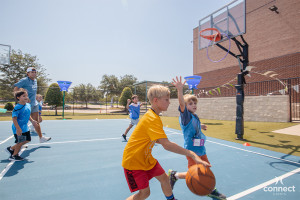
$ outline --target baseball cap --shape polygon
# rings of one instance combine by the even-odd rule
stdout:
[[[29,72],[35,71],[37,70],[33,67],[29,67],[27,70],[27,74]]]

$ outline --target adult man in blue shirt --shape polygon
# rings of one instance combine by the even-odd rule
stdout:
[[[27,90],[30,101],[31,109],[31,117],[36,121],[38,121],[39,113],[39,108],[38,103],[36,100],[37,89],[36,70],[34,67],[29,67],[27,70],[27,77],[24,78],[19,81],[18,83],[14,84],[15,88],[14,87],[14,91],[16,91],[20,88],[23,88]],[[34,127],[36,131],[39,136],[39,139],[40,143],[46,142],[50,140],[51,138],[52,137],[47,137],[42,135],[42,133],[41,128],[39,123],[37,123]]]

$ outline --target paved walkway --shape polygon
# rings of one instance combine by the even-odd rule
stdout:
[[[300,124],[299,124],[286,128],[282,129],[273,131],[271,131],[277,133],[286,134],[300,136]]]

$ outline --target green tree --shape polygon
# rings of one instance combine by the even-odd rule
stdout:
[[[48,103],[48,105],[53,106],[55,106],[55,115],[57,115],[57,107],[63,105],[63,95],[58,84],[56,83],[52,83],[48,89],[45,96],[45,103]]]
[[[68,90],[69,91],[65,93],[65,103],[73,103],[73,98],[72,94],[73,90],[69,88]]]
[[[48,85],[49,80],[51,79],[47,78],[46,70],[42,65],[38,63],[38,60],[36,56],[33,56],[27,53],[24,53],[20,50],[17,51],[13,50],[12,51],[10,59],[10,65],[8,66],[0,65],[0,98],[9,99],[13,99],[13,92],[14,84],[18,82],[21,79],[27,76],[26,73],[27,68],[31,67],[35,67],[37,69],[37,73],[38,93],[43,94],[41,95],[45,94],[47,84]]]
[[[99,88],[108,96],[106,97],[117,96],[119,94],[118,89],[119,83],[119,79],[114,75],[105,75],[107,74],[103,75],[102,80],[101,80]]]
[[[73,103],[73,104],[78,102],[79,98],[79,96],[78,91],[76,87],[75,87],[71,89],[69,93],[70,97],[71,98],[67,100],[70,101]]]
[[[92,100],[96,102],[97,104],[103,97],[104,99],[104,93],[100,90],[98,90],[96,89]]]
[[[131,89],[129,87],[125,87],[122,92],[120,98],[119,103],[125,107],[125,111],[127,111],[126,104],[127,106],[127,99],[131,99],[132,95],[133,95]]]
[[[14,108],[13,104],[10,102],[9,102],[5,104],[4,109],[7,109],[8,111],[12,111]]]
[[[144,84],[136,86],[134,90],[136,92],[136,96],[137,94],[139,98],[139,101],[144,102],[148,101],[147,100],[146,95],[146,84]]]
[[[130,87],[133,92],[134,87],[133,84],[137,82],[137,78],[132,75],[123,75],[125,76],[121,76],[120,79],[119,84],[117,90],[119,91],[116,93],[120,94],[121,94],[121,93],[123,89],[123,88],[128,87]]]
[[[74,91],[76,95],[77,100],[81,102],[82,103],[86,102],[87,96],[86,98],[86,93],[85,89],[86,91],[86,86],[84,84],[80,84],[79,86],[74,87]]]
[[[99,93],[96,92],[96,88],[91,84],[90,83],[86,84],[80,84],[80,85],[75,87],[72,94],[74,97],[75,98],[82,102],[84,102],[86,104],[86,108],[88,107],[88,103],[92,100],[93,101],[97,100],[98,97],[97,97]]]

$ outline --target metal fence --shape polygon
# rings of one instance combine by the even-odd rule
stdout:
[[[244,89],[245,97],[250,96],[256,96],[277,95],[289,95],[290,106],[289,110],[290,116],[290,121],[300,121],[300,77],[294,78],[277,80],[258,82],[246,83]],[[236,90],[234,86],[227,85],[222,87],[215,87],[203,88],[197,89],[197,96],[200,98],[205,98],[228,97],[232,97],[236,96]]]
[[[101,90],[92,90],[94,91],[85,90],[75,91],[74,88],[69,88],[69,91],[65,93],[65,103],[64,110],[62,106],[55,107],[54,105],[50,105],[45,98],[47,92],[50,87],[38,87],[37,93],[43,95],[43,110],[42,115],[47,116],[52,116],[56,115],[60,116],[64,112],[64,115],[80,116],[91,115],[97,115],[101,114],[108,115],[127,115],[128,113],[124,106],[120,104],[119,100],[120,96],[107,94]],[[2,90],[0,94],[7,94],[0,97],[0,108],[4,108],[7,103],[11,103],[15,106],[15,101],[13,97],[13,88],[6,88],[6,91]],[[146,109],[146,105],[141,108],[141,112],[144,113]],[[9,111],[6,115],[11,115]],[[61,90],[58,87],[54,87],[59,90]],[[143,98],[140,99],[143,100]]]
[[[123,105],[119,105],[119,96],[109,96],[98,90],[91,93],[87,92],[79,93],[75,94],[71,87],[66,95],[66,100],[65,113],[69,115],[86,115],[109,114],[127,114]],[[250,96],[280,95],[289,95],[290,107],[289,109],[290,113],[290,121],[300,121],[300,77],[296,78],[268,81],[247,83],[244,88],[245,97]],[[222,87],[213,87],[197,89],[195,92],[199,98],[233,97],[236,97],[236,90],[234,86],[227,85]],[[45,104],[43,108],[43,115],[56,115],[55,107]],[[0,98],[0,108],[3,108],[7,102],[14,102],[12,95],[5,98]],[[44,97],[48,88],[48,87],[39,87],[38,92]],[[61,115],[62,107],[58,107],[58,115]],[[146,111],[146,105],[141,109],[142,113]],[[178,93],[175,90],[174,94],[172,92],[172,98],[177,98],[173,95]],[[145,99],[141,99],[146,95],[139,95],[142,102]],[[89,97],[83,100],[82,95]],[[175,88],[169,88],[173,91]],[[12,89],[8,91],[13,91],[13,87]]]

